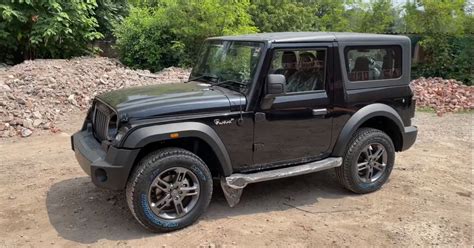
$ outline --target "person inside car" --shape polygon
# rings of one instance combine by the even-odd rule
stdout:
[[[310,52],[305,52],[300,54],[299,59],[298,67],[298,71],[288,78],[287,83],[287,92],[296,92],[309,91],[322,88],[323,81],[322,76],[322,69],[324,62],[320,60],[318,60],[314,54]]]
[[[294,51],[284,51],[282,55],[281,62],[282,68],[276,70],[274,73],[284,75],[287,79],[291,76],[297,71],[296,67],[297,63],[297,59],[296,55]]]

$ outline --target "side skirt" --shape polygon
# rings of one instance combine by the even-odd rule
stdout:
[[[316,172],[332,168],[338,167],[342,165],[342,157],[330,157],[323,160],[289,167],[253,173],[245,174],[236,173],[221,179],[221,186],[227,201],[230,207],[233,207],[239,203],[243,190],[248,184],[295,176]]]

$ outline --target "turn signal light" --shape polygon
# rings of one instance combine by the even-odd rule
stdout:
[[[170,138],[174,138],[172,139],[177,138],[179,137],[179,133],[171,133],[170,136]]]

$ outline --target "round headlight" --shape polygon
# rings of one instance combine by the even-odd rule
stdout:
[[[123,138],[125,136],[129,129],[126,127],[121,127],[118,131],[116,135],[115,136],[113,143],[113,144],[117,145]]]

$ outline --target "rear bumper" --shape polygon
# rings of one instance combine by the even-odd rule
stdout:
[[[417,136],[418,130],[416,126],[410,126],[404,128],[403,139],[403,144],[402,151],[404,151],[410,148],[415,142]]]
[[[129,149],[118,149],[112,146],[108,148],[107,152],[102,148],[100,143],[95,139],[90,131],[85,130],[75,133],[71,138],[72,149],[74,150],[75,156],[81,167],[91,178],[92,182],[99,187],[117,190],[124,189],[134,162],[139,150]]]

